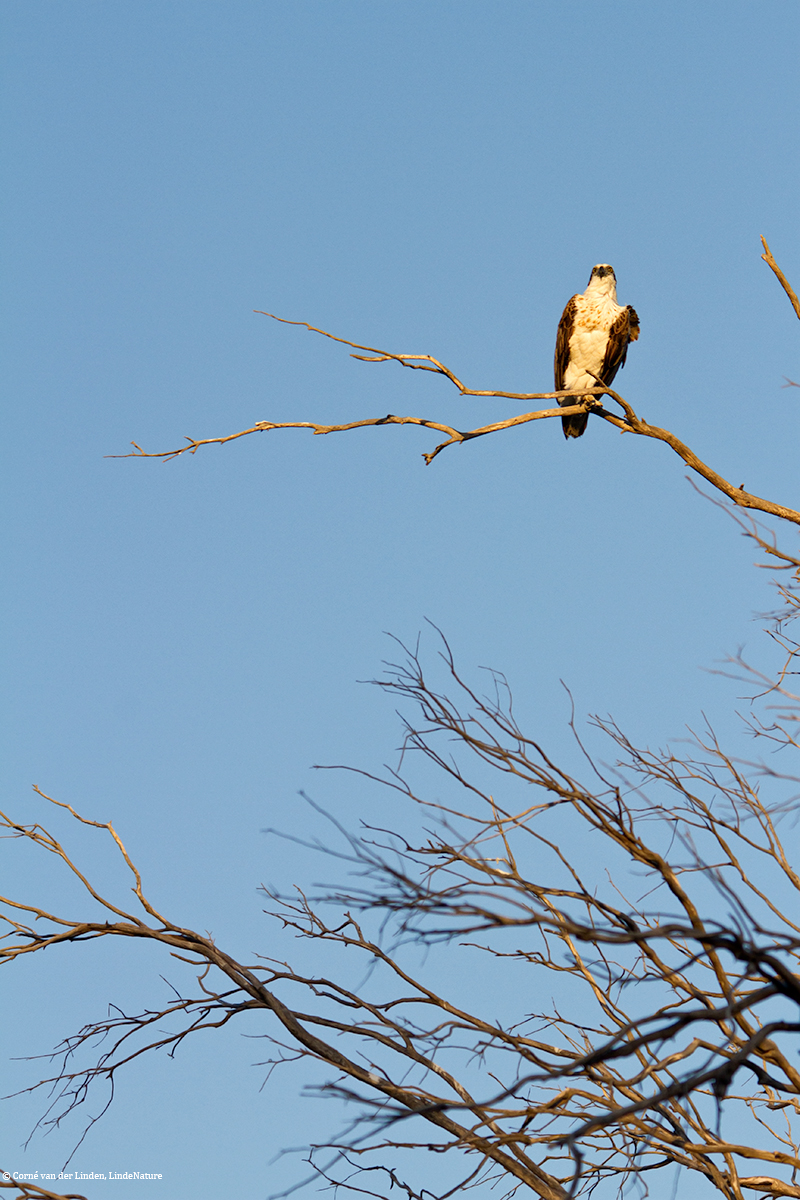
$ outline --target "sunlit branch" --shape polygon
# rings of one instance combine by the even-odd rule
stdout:
[[[800,526],[800,512],[748,492],[743,485],[735,486],[700,459],[683,441],[670,431],[650,424],[638,415],[628,401],[598,380],[598,387],[579,391],[522,393],[470,388],[445,364],[431,355],[398,353],[354,342],[302,321],[292,321],[261,310],[255,311],[287,325],[299,326],[365,354],[353,353],[352,357],[365,362],[395,362],[405,368],[437,374],[451,381],[461,397],[494,398],[520,401],[574,399],[575,403],[562,407],[538,409],[468,430],[459,429],[449,424],[425,418],[390,414],[338,424],[306,421],[280,422],[260,421],[248,428],[231,434],[200,439],[187,436],[184,445],[170,451],[156,452],[146,451],[136,442],[132,453],[108,457],[154,458],[167,462],[207,445],[222,445],[252,434],[287,429],[306,429],[317,435],[352,431],[361,428],[394,425],[414,425],[446,434],[446,439],[422,455],[428,466],[445,448],[537,421],[587,413],[600,417],[620,430],[663,442],[694,471],[729,499],[737,507],[764,512]],[[775,273],[799,317],[800,302],[773,257],[766,242],[762,237],[765,252],[762,257]],[[608,396],[622,408],[622,417],[609,411],[602,405],[602,396]]]
[[[784,289],[797,316],[800,318],[800,300],[794,291],[780,268],[776,262],[768,245],[764,237],[761,235],[761,241],[765,252],[761,257],[765,261],[775,274]]]

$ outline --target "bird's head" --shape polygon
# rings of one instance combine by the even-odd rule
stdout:
[[[607,264],[598,264],[593,267],[588,286],[594,292],[609,293],[614,297],[616,294],[616,279],[614,271],[611,265]]]

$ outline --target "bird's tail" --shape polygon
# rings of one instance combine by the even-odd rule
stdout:
[[[567,416],[562,417],[562,425],[565,438],[576,438],[582,436],[586,429],[588,421],[588,413],[583,414]],[[571,402],[568,400],[559,402],[563,404],[567,404]]]

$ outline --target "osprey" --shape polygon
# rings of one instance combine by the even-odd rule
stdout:
[[[632,306],[620,307],[616,301],[616,278],[612,267],[606,263],[593,266],[589,283],[584,293],[574,295],[566,305],[558,327],[554,367],[556,392],[569,388],[584,389],[598,386],[598,381],[610,387],[619,369],[625,364],[628,345],[639,338],[639,318]],[[582,436],[588,421],[588,414],[562,417],[563,432],[566,438]],[[563,407],[574,403],[580,398],[565,396],[557,401]]]

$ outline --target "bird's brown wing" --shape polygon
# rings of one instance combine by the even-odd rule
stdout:
[[[569,359],[569,342],[573,330],[575,317],[577,296],[573,296],[568,302],[561,317],[558,328],[554,360],[554,368],[555,390],[562,390],[564,386],[564,378]],[[569,401],[562,400],[558,402],[562,404]]]
[[[603,383],[610,386],[620,368],[624,366],[629,343],[638,339],[640,327],[637,313],[631,306],[627,306],[619,315],[610,328],[608,342],[602,365],[599,374]]]
[[[638,340],[640,331],[640,324],[638,316],[635,309],[628,305],[629,319],[629,339],[631,342]]]
[[[570,355],[569,345],[574,327],[578,296],[576,295],[570,299],[565,308],[558,327],[554,363],[555,391],[563,390],[566,371]],[[576,416],[562,417],[563,435],[568,438],[581,436],[585,430],[588,422],[588,413]],[[573,404],[573,397],[562,397],[558,399],[559,406],[564,407]]]

